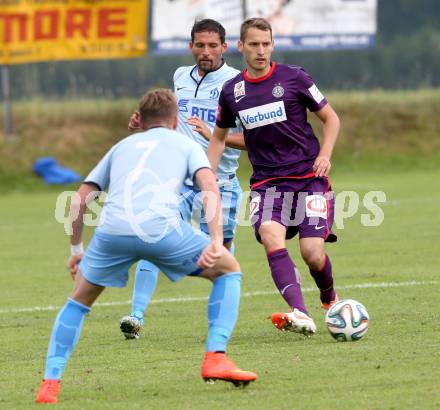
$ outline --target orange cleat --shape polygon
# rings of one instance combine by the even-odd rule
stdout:
[[[295,308],[294,310],[288,313],[275,313],[271,315],[271,320],[274,326],[283,331],[288,331],[295,332],[303,334],[307,336],[314,334],[316,331],[316,326],[312,318],[307,315],[299,310]]]
[[[60,391],[60,380],[47,379],[41,382],[40,388],[35,401],[38,403],[57,403],[58,399],[57,397]]]
[[[221,380],[231,382],[237,387],[243,386],[243,387],[247,386],[250,382],[256,380],[257,376],[255,373],[239,369],[232,361],[228,359],[225,353],[211,352],[206,352],[201,371],[202,378],[206,381],[207,384],[213,384],[217,380]]]
[[[322,303],[321,307],[325,310],[329,310],[332,306],[338,302],[339,300],[337,295],[335,295],[335,299],[333,300],[328,303]]]

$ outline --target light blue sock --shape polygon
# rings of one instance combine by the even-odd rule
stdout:
[[[229,252],[233,255],[235,255],[235,245],[233,241],[231,244],[231,246]]]
[[[232,272],[221,276],[216,279],[213,284],[208,303],[208,334],[206,346],[206,351],[225,351],[237,319],[239,307],[240,298],[241,276],[241,272]]]
[[[136,267],[132,304],[132,316],[134,316],[143,323],[143,317],[157,285],[158,276],[159,270],[156,266],[149,262],[144,260],[140,260]]]
[[[86,314],[90,312],[90,308],[68,297],[67,302],[59,312],[55,320],[48,349],[44,379],[53,379],[60,380],[65,366],[72,352],[78,341]]]

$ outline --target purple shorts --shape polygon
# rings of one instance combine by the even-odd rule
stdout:
[[[331,230],[334,218],[334,197],[328,177],[316,177],[307,179],[280,179],[264,183],[251,191],[250,196],[250,216],[257,240],[261,242],[259,230],[262,223],[269,220],[278,222],[287,228],[286,239],[292,239],[299,231],[299,238],[316,237],[321,237],[327,242],[336,242],[337,237]]]

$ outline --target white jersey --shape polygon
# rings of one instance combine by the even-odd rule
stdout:
[[[154,239],[159,240],[173,229],[177,229],[181,219],[179,209],[179,194],[184,181],[188,178],[192,180],[196,171],[202,168],[211,168],[208,159],[202,148],[196,143],[180,133],[164,128],[154,128],[147,131],[134,134],[124,139],[114,146],[101,160],[83,182],[93,182],[102,190],[108,189],[108,194],[97,230],[114,235],[135,235],[141,238],[145,237],[150,241]]]
[[[174,74],[173,80],[174,84],[174,91],[177,97],[179,108],[179,122],[177,130],[188,136],[201,145],[206,153],[209,142],[187,123],[187,119],[192,116],[197,116],[213,131],[215,124],[217,113],[219,95],[225,82],[239,74],[238,70],[223,63],[217,70],[206,73],[201,79],[198,74],[197,65],[179,67]],[[226,147],[219,164],[217,172],[220,179],[226,178],[235,174],[237,168],[240,154],[240,150]],[[236,128],[235,132],[241,131]]]

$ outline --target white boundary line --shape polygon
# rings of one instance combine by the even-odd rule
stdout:
[[[341,286],[337,286],[337,289],[357,289],[380,288],[389,288],[411,286],[418,286],[438,284],[440,281],[409,281],[405,282],[386,282],[372,283],[356,284]],[[39,307],[38,306],[25,308],[0,309],[0,314],[20,313],[37,312],[41,312],[58,310],[62,307],[50,305],[49,306]],[[155,299],[151,300],[150,304],[165,303],[180,303],[198,301],[206,301],[209,297],[180,297],[176,298],[169,298]],[[254,292],[246,292],[242,294],[242,297],[251,297],[264,296],[278,294],[278,291],[258,291]],[[127,301],[102,302],[98,302],[92,307],[103,307],[123,305],[131,305],[131,300]],[[316,287],[302,288],[302,291],[306,293],[310,292],[317,291]]]

